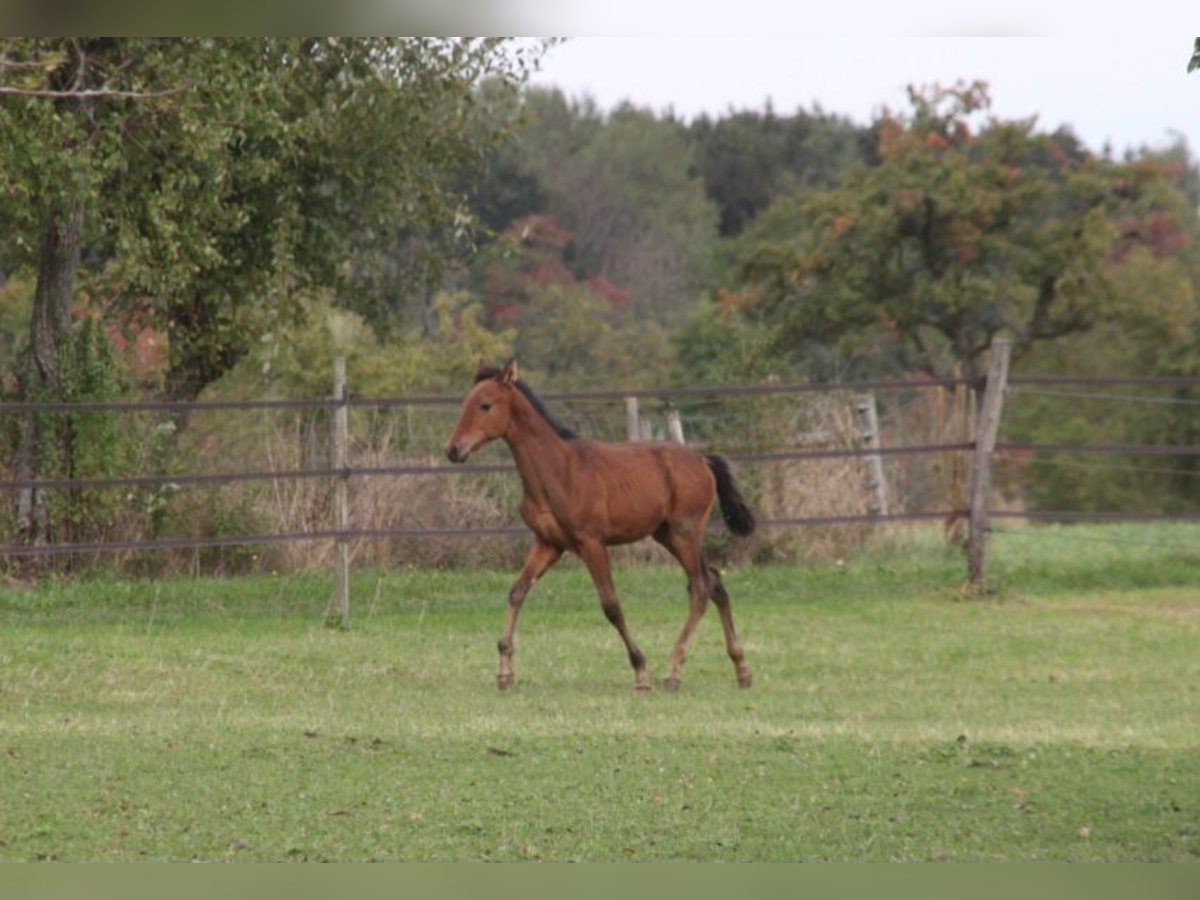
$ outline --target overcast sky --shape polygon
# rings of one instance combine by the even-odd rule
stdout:
[[[660,113],[669,109],[688,119],[705,112],[716,116],[734,109],[762,109],[769,100],[780,115],[816,105],[865,125],[884,107],[907,110],[905,86],[982,79],[990,83],[994,113],[1006,118],[1036,116],[1042,129],[1068,125],[1094,150],[1109,142],[1115,151],[1168,144],[1175,133],[1184,136],[1194,157],[1200,157],[1200,72],[1185,73],[1195,37],[1200,34],[1200,0],[1190,3],[1126,0],[1121,4],[1015,0],[990,10],[988,3],[894,2],[880,5],[862,0],[846,0],[801,17],[794,10],[818,5],[797,0],[777,4],[767,0],[690,0],[684,4],[669,0],[609,0],[601,16],[596,5],[572,0],[559,0],[576,18],[559,13],[557,25],[598,33],[619,29],[626,37],[574,37],[549,51],[534,84],[557,86],[573,97],[592,96],[606,111],[626,99]],[[620,22],[619,11],[637,7],[646,13]]]

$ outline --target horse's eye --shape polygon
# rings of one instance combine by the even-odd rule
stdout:
[[[492,404],[489,402],[483,402],[479,405],[481,410],[486,413],[492,408]]]

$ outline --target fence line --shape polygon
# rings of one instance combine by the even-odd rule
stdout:
[[[740,463],[775,462],[884,456],[922,455],[949,452],[962,452],[972,450],[975,446],[974,442],[879,447],[835,448],[816,450],[806,450],[764,451],[720,454],[730,461]]]
[[[0,413],[29,414],[52,413],[152,411],[167,412],[195,412],[227,410],[331,409],[341,406],[379,409],[408,406],[442,406],[457,407],[462,402],[462,395],[422,394],[369,398],[350,395],[346,398],[191,401],[149,400],[125,401],[32,402],[0,401]],[[639,389],[610,389],[538,392],[541,399],[553,402],[620,401],[627,398],[648,399],[666,399],[676,397],[693,397],[702,398],[747,395],[770,395],[840,391],[926,389],[932,387],[954,387],[968,384],[963,378],[849,382],[834,384],[821,383],[725,385]]]
[[[214,410],[330,409],[341,406],[356,408],[435,405],[458,406],[462,395],[422,394],[372,398],[357,397],[351,394],[347,398],[190,401],[161,400],[49,402],[0,401],[0,413],[21,414],[122,411],[200,412]],[[641,399],[665,399],[675,397],[705,398],[738,395],[769,395],[807,393],[920,390],[936,387],[971,387],[976,384],[970,378],[883,379],[830,383],[754,384],[680,387],[614,389],[542,392],[540,396],[547,401],[616,401],[631,397]],[[1008,379],[1008,387],[1077,385],[1090,386],[1200,387],[1200,376],[1014,376]]]
[[[381,409],[390,407],[438,405],[456,407],[461,403],[462,395],[422,394],[372,398],[357,397],[351,394],[345,398],[190,401],[162,400],[51,402],[0,401],[0,413],[25,414],[122,411],[194,412],[231,410],[332,409],[340,406]],[[937,387],[973,387],[977,382],[964,378],[884,379],[828,383],[754,384],[689,387],[639,388],[540,392],[542,399],[555,402],[616,401],[629,397],[641,399],[702,398],[747,395],[772,395],[810,393],[919,390]],[[1200,387],[1200,376],[1010,376],[1009,387],[1078,385],[1096,386]]]
[[[202,474],[177,474],[75,478],[17,479],[0,480],[0,491],[22,490],[31,488],[41,490],[72,489],[99,489],[117,487],[148,487],[171,484],[182,485],[255,481],[323,479],[344,476],[348,469],[314,468],[291,470],[214,473]]]
[[[994,518],[1067,523],[1074,522],[1200,522],[1200,512],[1192,513],[1164,513],[1115,511],[1107,512],[1029,510],[994,510],[989,514]]]
[[[115,487],[145,487],[168,484],[192,484],[389,476],[454,476],[516,472],[516,465],[509,463],[453,466],[415,465],[362,467],[349,466],[287,470],[144,476],[119,476],[86,478],[0,479],[0,492],[33,488],[40,490],[61,489],[97,489]],[[767,462],[862,457],[878,455],[889,456],[911,455],[971,450],[974,445],[970,442],[958,443],[871,448],[777,451],[721,454],[728,460],[734,462]]]
[[[1097,463],[1089,463],[1059,460],[1029,458],[1025,459],[1013,456],[998,456],[996,461],[1002,464],[1027,465],[1036,465],[1108,472],[1132,472],[1150,474],[1160,474],[1193,477],[1200,476],[1200,470],[1164,467]]]
[[[395,529],[377,528],[226,536],[167,538],[147,541],[129,540],[68,543],[34,546],[14,545],[0,546],[0,554],[23,557],[95,554],[105,552],[170,550],[262,545],[298,542],[375,540],[379,539],[454,539],[480,537],[521,537],[530,534],[524,525],[481,526],[468,529],[445,527]],[[970,510],[962,509],[892,513],[886,515],[862,514],[760,520],[756,523],[759,528],[823,527],[843,525],[930,521],[951,522],[968,518]],[[1104,523],[1121,522],[1200,522],[1200,513],[1162,513],[990,510],[989,517],[993,519],[1039,521],[1065,523],[1088,522]],[[718,520],[713,520],[710,531],[724,531],[725,525]]]
[[[1200,456],[1200,446],[1190,445],[1140,445],[1118,444],[1042,444],[1028,443],[998,442],[995,447],[996,453],[1021,453],[1048,452],[1080,454],[1154,455],[1159,456]]]
[[[170,550],[299,542],[393,539],[397,540],[442,538],[515,537],[527,536],[530,531],[523,525],[480,526],[467,529],[447,527],[405,528],[334,529],[286,533],[266,533],[253,535],[167,538],[152,540],[123,540],[100,542],[61,543],[50,545],[20,545],[0,546],[0,553],[24,557],[94,554],[105,552],[148,550]],[[760,520],[755,523],[759,528],[784,528],[802,526],[824,526],[858,524],[878,524],[894,521],[946,521],[967,515],[965,510],[901,513],[882,515],[869,514]],[[717,518],[709,528],[713,531],[726,531],[725,524]]]
[[[1108,535],[1102,536],[1060,532],[1053,535],[1053,540],[1060,541],[1080,542],[1160,549],[1170,549],[1194,552],[1200,551],[1200,544],[1157,540],[1139,540]],[[1023,535],[1028,533],[1021,530],[1012,530],[1002,527],[993,529],[993,534],[1009,536]]]
[[[326,399],[287,399],[192,401],[158,401],[154,400],[114,401],[30,402],[6,401],[0,402],[0,413],[25,414],[52,414],[56,413],[154,411],[165,412],[193,412],[225,410],[329,409],[347,405],[358,405],[352,400]]]
[[[116,487],[149,487],[168,484],[181,485],[236,482],[394,476],[453,476],[509,473],[515,471],[515,465],[507,463],[457,466],[411,465],[359,467],[355,466],[195,474],[186,473],[140,476],[123,476],[80,478],[0,479],[0,492],[33,488],[41,490],[74,489],[98,489]],[[730,461],[737,463],[779,462],[879,456],[900,456],[972,451],[976,443],[970,442],[810,450],[755,451],[721,454]],[[1016,462],[1015,453],[1056,453],[1113,455],[1200,456],[1200,446],[1167,445],[1087,444],[1051,444],[996,442],[995,451],[1001,462]],[[1191,473],[1187,470],[1167,470],[1149,467],[1124,467],[1131,471]]]
[[[1060,375],[1015,375],[1009,378],[1010,386],[1060,386],[1071,385],[1094,386],[1132,386],[1155,387],[1200,387],[1200,376],[1082,376]]]
[[[1200,405],[1200,399],[1196,399],[1180,397],[1160,397],[1130,394],[1119,394],[1073,391],[1065,391],[1040,389],[1036,388],[1018,388],[1018,392],[1021,396],[1050,397],[1077,400],[1095,400],[1144,403],[1168,405]]]
[[[0,545],[0,555],[16,557],[89,554],[117,551],[168,550],[323,541],[345,542],[370,539],[414,539],[517,536],[528,533],[522,525],[464,528],[349,529],[341,522],[333,529],[302,532],[36,545]],[[314,479],[337,479],[340,484],[357,477],[478,475],[515,472],[513,463],[462,466],[414,465],[356,467],[347,465],[289,470],[85,478],[0,479],[0,492],[29,489],[54,490]],[[976,452],[976,467],[996,461],[1014,461],[1014,454],[1110,454],[1200,457],[1200,446],[998,443],[981,454],[976,440],[958,443],[724,453],[731,462],[757,464],[825,459],[904,456]],[[140,401],[49,403],[0,402],[0,413],[19,414],[158,411],[194,413],[213,410],[249,410],[328,409],[343,414],[351,408],[382,409],[421,406],[459,406],[461,395],[428,394],[394,397],[356,397],[341,390],[333,398],[207,401]],[[541,397],[552,402],[695,399],[704,400],[736,396],[880,392],[980,386],[964,378],[855,381],[836,384],[781,384],[546,392]],[[1200,387],[1200,377],[1138,377],[1013,376],[1007,379],[1007,388],[1033,388],[1028,393],[1052,393],[1037,388],[1068,386]],[[953,521],[971,517],[971,509],[882,514],[878,513],[761,520],[764,529],[922,521]],[[1200,521],[1200,514],[1164,514],[1129,512],[1017,511],[986,510],[990,518],[1069,522],[1092,521]],[[1111,399],[1133,399],[1112,394]]]

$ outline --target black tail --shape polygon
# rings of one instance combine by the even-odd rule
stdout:
[[[739,490],[729,469],[727,461],[719,455],[707,455],[705,458],[716,479],[718,497],[723,518],[732,533],[741,536],[747,536],[753,532],[756,525],[755,518]]]

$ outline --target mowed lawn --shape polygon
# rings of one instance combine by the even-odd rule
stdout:
[[[10,860],[758,860],[1197,860],[1200,856],[1200,528],[1027,529],[997,536],[993,560],[997,591],[981,599],[963,594],[961,553],[920,535],[845,565],[730,568],[725,577],[756,684],[739,690],[712,610],[702,624],[676,695],[658,687],[686,606],[682,573],[665,566],[622,566],[616,574],[630,626],[650,660],[656,690],[637,696],[625,655],[580,566],[564,563],[534,588],[521,616],[514,690],[496,691],[496,647],[511,573],[402,571],[355,575],[352,629],[344,632],[322,625],[330,580],[312,577],[126,582],[88,580],[0,590],[0,858]]]

